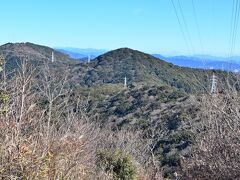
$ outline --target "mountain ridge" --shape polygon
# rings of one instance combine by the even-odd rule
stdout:
[[[53,48],[56,50],[64,53],[70,56],[71,58],[83,60],[82,59],[84,60],[82,61],[87,60],[85,59],[89,57],[87,56],[91,56],[91,59],[96,58],[96,57],[101,55],[107,52],[108,52],[108,50],[102,49],[86,48],[81,48],[65,47],[55,47],[57,48]]]
[[[148,54],[135,50],[128,48],[121,48],[106,53],[96,58],[88,64],[86,64],[87,70],[83,73],[81,77],[83,80],[81,83],[90,87],[102,84],[111,84],[123,83],[124,77],[126,77],[129,84],[136,83],[142,84],[163,85],[167,85],[175,88],[180,89],[186,92],[206,92],[206,90],[210,89],[211,81],[211,77],[214,72],[219,77],[219,81],[224,82],[227,76],[226,72],[215,70],[210,70],[196,69],[181,67],[177,66],[154,57]],[[81,65],[75,66],[75,71],[80,72]],[[82,79],[78,79],[79,83]]]
[[[0,52],[7,60],[9,55],[13,56],[20,57],[21,55],[27,57],[31,56],[30,60],[31,59],[35,58],[36,59],[43,59],[47,60],[48,59],[50,60],[52,56],[52,52],[54,52],[54,56],[56,60],[61,61],[68,61],[72,60],[69,56],[63,53],[57,51],[52,48],[45,46],[27,42],[25,43],[7,43],[1,46],[0,47]]]
[[[153,56],[166,61],[175,65],[186,67],[194,68],[209,69],[223,70],[230,71],[236,71],[236,69],[240,69],[240,57],[238,56],[228,57],[224,57],[208,55],[203,55],[199,54],[191,56],[182,55],[170,56],[164,56],[160,54],[156,53],[150,55],[154,55]],[[68,55],[72,58],[82,61],[87,61],[90,54],[91,58],[92,59],[93,59],[109,51],[102,49],[85,48],[87,49],[79,48],[67,48],[62,47],[64,48],[55,48],[55,49]]]
[[[227,76],[225,72],[221,71],[186,68],[174,65],[163,60],[156,58],[149,54],[136,50],[125,47],[110,51],[93,59],[90,63],[77,62],[68,56],[64,54],[46,46],[37,45],[32,43],[8,43],[0,47],[0,52],[5,58],[10,67],[17,67],[16,60],[20,60],[23,53],[24,57],[32,61],[37,62],[44,60],[51,62],[51,58],[52,52],[54,52],[56,61],[61,63],[54,63],[60,67],[70,69],[71,83],[77,86],[85,86],[90,87],[105,84],[116,84],[123,83],[125,77],[127,78],[127,82],[130,86],[132,84],[164,85],[181,90],[188,93],[204,92],[209,91],[211,83],[211,77],[214,72],[220,82],[224,82]],[[222,87],[218,88],[222,90]]]
[[[224,58],[209,56],[199,56],[201,55],[195,56],[183,56],[185,55],[177,56],[173,56],[165,57],[159,54],[153,54],[153,56],[166,61],[175,65],[177,65],[183,67],[197,68],[206,69],[224,70],[227,71],[235,71],[236,69],[240,69],[240,62],[238,61],[236,56],[235,60],[230,58]]]

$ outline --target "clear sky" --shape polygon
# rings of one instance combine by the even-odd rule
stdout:
[[[203,49],[201,45],[191,0],[179,0],[181,4],[187,27],[189,33],[187,39],[191,38],[192,44],[188,49],[182,34],[171,0],[1,0],[0,7],[0,44],[11,42],[31,42],[45,45],[53,47],[67,47],[90,48],[113,49],[123,47],[127,47],[151,53],[160,53],[164,55],[193,54],[227,55],[230,47],[229,44],[231,24],[232,8],[232,4],[234,0],[194,0]],[[237,37],[235,54],[240,55],[240,46],[239,35]],[[179,14],[181,13],[178,5],[177,0],[173,0],[175,3]],[[180,15],[180,20],[184,27],[184,22]],[[187,35],[186,27],[184,31]]]

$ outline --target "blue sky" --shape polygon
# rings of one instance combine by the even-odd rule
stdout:
[[[180,0],[186,22],[191,40],[193,48],[188,48],[184,39],[173,7],[170,0],[1,0],[0,23],[0,44],[11,42],[31,42],[46,45],[53,47],[67,47],[90,48],[113,49],[123,47],[127,47],[151,53],[160,53],[164,55],[181,55],[206,54],[224,56],[229,52],[229,41],[231,25],[232,3],[235,0],[194,0],[201,38],[203,48],[201,48],[200,41],[192,7],[191,0]],[[236,50],[234,54],[240,55],[240,45],[239,36],[237,36]],[[174,1],[177,6],[177,0],[172,0]]]

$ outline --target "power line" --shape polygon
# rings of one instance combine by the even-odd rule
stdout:
[[[228,57],[230,58],[233,54],[235,50],[237,35],[239,22],[240,8],[240,1],[238,0],[233,0],[232,9],[231,25],[230,34],[230,47]]]
[[[188,42],[186,36],[184,32],[184,29],[180,20],[180,18],[178,14],[178,12],[173,0],[171,0],[172,5],[174,9],[174,11],[178,21],[178,23],[180,27],[181,32],[184,40],[187,48],[190,53],[190,50]]]
[[[180,12],[182,17],[183,23],[185,27],[186,32],[189,42],[192,52],[194,53],[194,48],[191,38],[188,28],[185,17],[183,11],[180,1],[178,0],[178,4]]]
[[[202,37],[199,24],[198,18],[196,10],[195,2],[194,0],[190,1],[192,2],[193,13],[196,27],[197,29],[198,38],[200,43],[201,53],[203,54],[205,51],[205,49],[203,45]],[[203,67],[205,67],[205,62],[204,58],[201,58],[202,60]]]
[[[237,0],[236,4],[235,13],[236,11],[235,15],[235,19],[234,19],[235,21],[234,26],[235,24],[234,29],[233,40],[232,44],[233,42],[232,47],[232,52],[230,53],[234,53],[236,44],[237,34],[238,30],[239,18],[240,1],[238,0]]]
[[[235,5],[236,1],[234,0],[233,0],[232,13],[231,27],[231,31],[230,34],[231,32],[230,37],[230,44],[229,57],[232,56],[233,47],[233,43],[234,31],[236,29],[234,29],[236,21],[236,16]]]
[[[202,36],[201,36],[199,24],[197,15],[196,11],[196,7],[194,1],[195,0],[192,0],[192,4],[194,17],[195,23],[197,28],[198,36],[199,39],[202,52],[204,51],[204,49],[202,41]]]
[[[232,56],[230,55],[231,53],[232,40],[233,32],[233,28],[234,20],[233,22],[234,18],[234,12],[235,0],[233,0],[232,6],[232,10],[231,13],[232,11],[231,15],[232,13],[231,18],[230,30],[229,43],[229,48],[228,57]]]

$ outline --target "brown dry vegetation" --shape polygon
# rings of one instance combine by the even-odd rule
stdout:
[[[200,114],[201,119],[200,124],[198,127],[199,132],[203,132],[197,137],[195,146],[192,150],[192,153],[190,157],[183,160],[183,168],[181,173],[183,179],[239,179],[240,175],[240,138],[240,105],[239,92],[231,90],[223,94],[220,94],[212,96],[208,95],[205,95],[200,98]]]
[[[71,97],[72,91],[68,83],[68,72],[60,74],[44,62],[44,70],[40,71],[22,60],[17,73],[6,81],[3,71],[0,84],[1,91],[0,100],[0,179],[144,179],[162,179],[162,165],[159,157],[155,154],[154,150],[157,145],[156,137],[162,139],[163,134],[154,123],[148,131],[147,136],[144,130],[131,129],[113,130],[108,126],[103,127],[95,121],[91,121],[85,113],[86,103],[84,98],[76,96]],[[199,132],[193,146],[189,157],[180,157],[178,171],[175,175],[183,179],[236,179],[240,177],[240,163],[239,159],[240,153],[240,108],[239,93],[233,90],[213,96],[207,95],[202,95],[196,106],[200,108],[197,115],[199,120],[196,124],[192,124],[192,131]]]
[[[4,82],[2,77],[0,107],[1,111],[0,118],[0,179],[120,179],[153,179],[154,177],[160,179],[162,173],[155,168],[150,155],[149,142],[140,138],[140,132],[114,131],[109,128],[100,129],[100,126],[95,123],[89,121],[84,112],[83,101],[75,98],[75,102],[70,101],[71,90],[67,85],[67,76],[58,76],[46,63],[44,67],[44,72],[40,72],[22,60],[18,73],[10,80]],[[77,111],[73,108],[72,104],[78,104]]]

